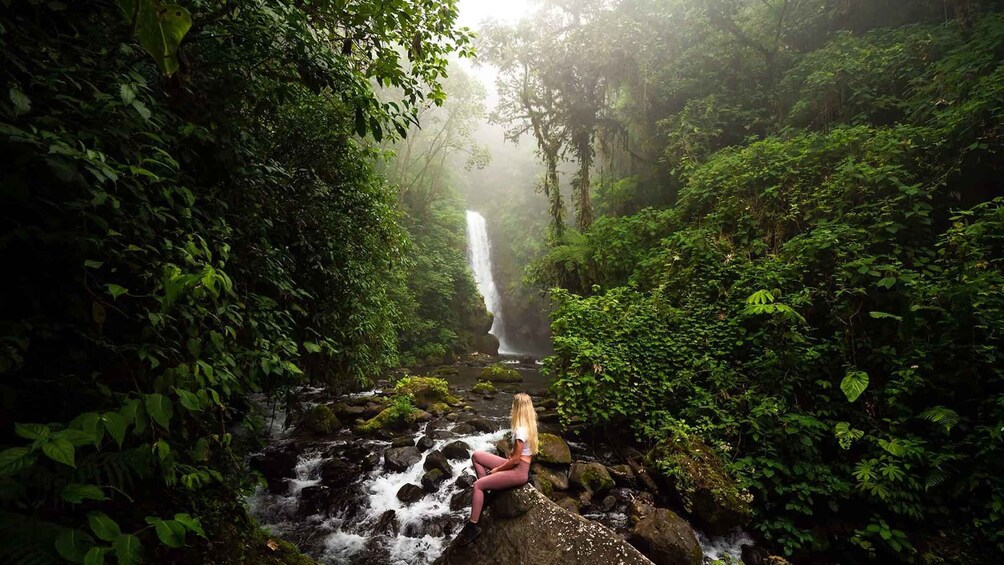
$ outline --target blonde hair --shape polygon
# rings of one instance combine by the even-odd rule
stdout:
[[[527,431],[528,444],[533,455],[538,454],[538,444],[537,415],[534,409],[530,396],[525,393],[519,393],[514,395],[510,420],[511,428],[514,430],[519,427],[524,427]],[[515,444],[515,437],[513,441]]]

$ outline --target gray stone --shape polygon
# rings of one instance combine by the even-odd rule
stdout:
[[[421,460],[421,453],[415,446],[407,446],[405,447],[390,448],[384,451],[384,456],[385,466],[388,470],[396,472],[402,472]]]
[[[397,498],[407,505],[416,502],[426,495],[422,487],[409,483],[402,486],[397,493]]]
[[[442,453],[450,460],[463,460],[469,458],[471,454],[471,448],[467,443],[458,440],[450,443],[443,447]]]
[[[665,508],[656,508],[636,524],[631,533],[630,542],[658,565],[701,565],[703,561],[703,553],[693,530],[688,523],[674,512]]]
[[[474,542],[463,547],[454,540],[435,563],[441,565],[477,564],[482,565],[511,565],[515,563],[529,563],[555,565],[573,565],[606,564],[633,565],[652,564],[641,553],[605,526],[566,511],[529,486],[502,491],[488,506],[480,521],[482,533]],[[516,543],[512,540],[533,541]]]

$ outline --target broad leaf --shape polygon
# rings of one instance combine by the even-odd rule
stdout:
[[[866,372],[860,371],[852,371],[847,374],[842,381],[840,386],[845,395],[850,402],[856,401],[861,394],[867,389],[869,382],[869,378]]]
[[[173,411],[172,404],[170,399],[163,395],[156,393],[145,396],[145,406],[147,411],[154,421],[162,427],[168,430]]]
[[[42,445],[42,452],[51,459],[69,466],[75,467],[74,456],[74,445],[68,440],[61,437],[56,437],[47,442]]]
[[[95,485],[71,483],[63,487],[60,493],[60,497],[64,500],[71,503],[80,503],[86,500],[104,500],[107,498],[101,488]]]
[[[119,565],[132,565],[140,562],[141,552],[141,544],[139,539],[135,535],[127,534],[121,534],[114,540],[113,545]]]
[[[206,537],[203,529],[199,520],[186,513],[175,514],[174,519],[184,526],[186,528],[204,538]]]
[[[35,457],[30,449],[23,447],[13,447],[0,452],[0,476],[4,476],[13,474],[28,467],[34,463]]]
[[[87,552],[94,544],[93,538],[81,530],[68,528],[62,528],[56,538],[55,545],[56,549],[60,556],[69,561],[76,563],[83,562]]]
[[[116,522],[102,512],[95,511],[88,514],[88,519],[91,529],[97,537],[105,541],[111,542],[116,540],[121,534],[121,530]]]
[[[192,26],[191,16],[187,9],[176,4],[164,4],[156,0],[119,0],[119,4],[135,32],[136,38],[147,52],[152,55],[161,71],[170,76],[179,69],[179,63],[177,52],[183,39]]]
[[[126,418],[117,412],[107,412],[101,415],[101,418],[105,428],[115,441],[120,448],[124,440],[128,424]]]

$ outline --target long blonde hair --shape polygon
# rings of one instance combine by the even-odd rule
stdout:
[[[514,395],[510,420],[511,428],[514,430],[519,427],[524,427],[527,431],[527,439],[532,454],[538,454],[538,444],[537,415],[534,409],[530,396],[525,393],[519,393]],[[512,442],[515,443],[515,437]]]

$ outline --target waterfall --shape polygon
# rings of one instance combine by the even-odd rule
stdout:
[[[466,212],[467,224],[467,232],[469,244],[468,253],[469,262],[479,291],[484,298],[487,309],[494,315],[493,324],[489,332],[499,340],[499,353],[513,353],[505,339],[500,296],[493,278],[490,251],[490,246],[485,219],[480,213],[469,210]]]

